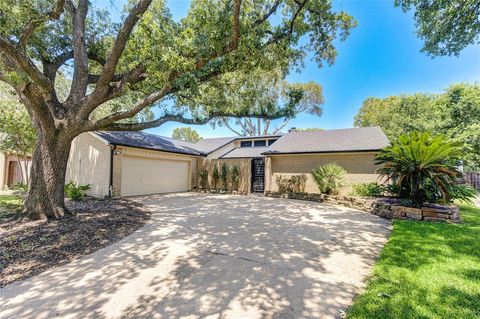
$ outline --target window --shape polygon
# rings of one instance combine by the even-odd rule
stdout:
[[[270,139],[272,140],[268,140],[268,146],[272,145],[273,143],[277,141],[277,139]]]
[[[240,146],[241,147],[252,147],[252,141],[241,141]]]
[[[254,147],[259,147],[266,146],[266,140],[258,140],[254,141]]]

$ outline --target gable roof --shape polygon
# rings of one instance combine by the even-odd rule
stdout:
[[[94,133],[109,143],[109,144],[123,146],[145,149],[175,153],[198,156],[206,156],[203,152],[196,149],[193,143],[182,141],[149,133],[129,131],[98,131]]]
[[[263,153],[269,150],[269,148],[267,147],[240,147],[232,150],[228,152],[220,157],[222,159],[243,158],[247,158],[264,157]]]
[[[365,127],[361,128],[340,129],[310,132],[290,132],[284,135],[271,145],[267,151],[262,154],[266,155],[283,154],[318,153],[343,152],[376,151],[382,149],[390,144],[388,139],[380,127]]]
[[[207,154],[217,150],[231,142],[235,140],[237,138],[235,137],[224,137],[220,138],[209,138],[201,140],[197,143],[193,144],[196,149]]]

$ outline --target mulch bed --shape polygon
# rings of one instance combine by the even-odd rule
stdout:
[[[59,220],[26,222],[16,220],[12,218],[0,218],[0,287],[38,274],[46,270],[69,262],[77,258],[94,252],[113,243],[130,234],[144,225],[150,217],[150,213],[139,203],[123,199],[111,200],[99,200],[88,198],[82,201],[66,203],[68,208],[78,214],[74,216],[67,216]]]

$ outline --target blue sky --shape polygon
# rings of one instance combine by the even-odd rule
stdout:
[[[338,56],[334,65],[321,68],[307,58],[304,70],[299,73],[293,73],[288,76],[288,80],[298,82],[316,81],[323,86],[325,100],[323,116],[319,117],[304,114],[291,121],[287,127],[318,127],[328,129],[352,127],[354,117],[365,99],[372,96],[379,97],[419,92],[432,93],[439,93],[453,83],[480,81],[480,46],[471,46],[462,51],[459,57],[440,57],[432,58],[421,52],[422,41],[416,37],[412,12],[404,13],[393,5],[393,0],[386,1],[334,1],[334,8],[346,11],[357,19],[358,25],[344,43],[340,41],[337,46]],[[223,128],[213,129],[208,125],[192,127],[204,137],[228,136],[234,134],[227,129]],[[189,1],[173,0],[168,2],[175,19],[185,15],[189,6]],[[170,137],[174,127],[186,126],[178,123],[168,123],[160,127],[147,131]],[[108,0],[95,2],[98,6],[108,8],[114,17],[118,17],[119,4]]]

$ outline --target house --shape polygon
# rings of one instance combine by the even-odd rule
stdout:
[[[25,183],[25,180],[30,171],[31,161],[31,156],[26,156],[18,157],[13,154],[8,153],[4,152],[0,152],[0,189],[8,187],[12,187],[16,185],[16,184]]]
[[[305,192],[318,192],[310,172],[321,165],[333,162],[343,167],[347,171],[346,180],[351,183],[377,181],[376,168],[374,161],[376,152],[390,143],[380,127],[342,129],[313,132],[299,132],[293,129],[285,134],[248,137],[232,137],[205,139],[195,144],[143,132],[95,132],[82,134],[73,141],[67,170],[66,181],[72,180],[80,184],[91,184],[90,194],[96,196],[126,196],[183,191],[188,191],[198,186],[198,172],[205,169],[209,175],[210,186],[213,168],[216,164],[219,169],[224,162],[229,169],[235,165],[241,169],[239,190],[243,192],[277,191],[276,176],[287,177],[293,175],[305,174],[307,178]]]

